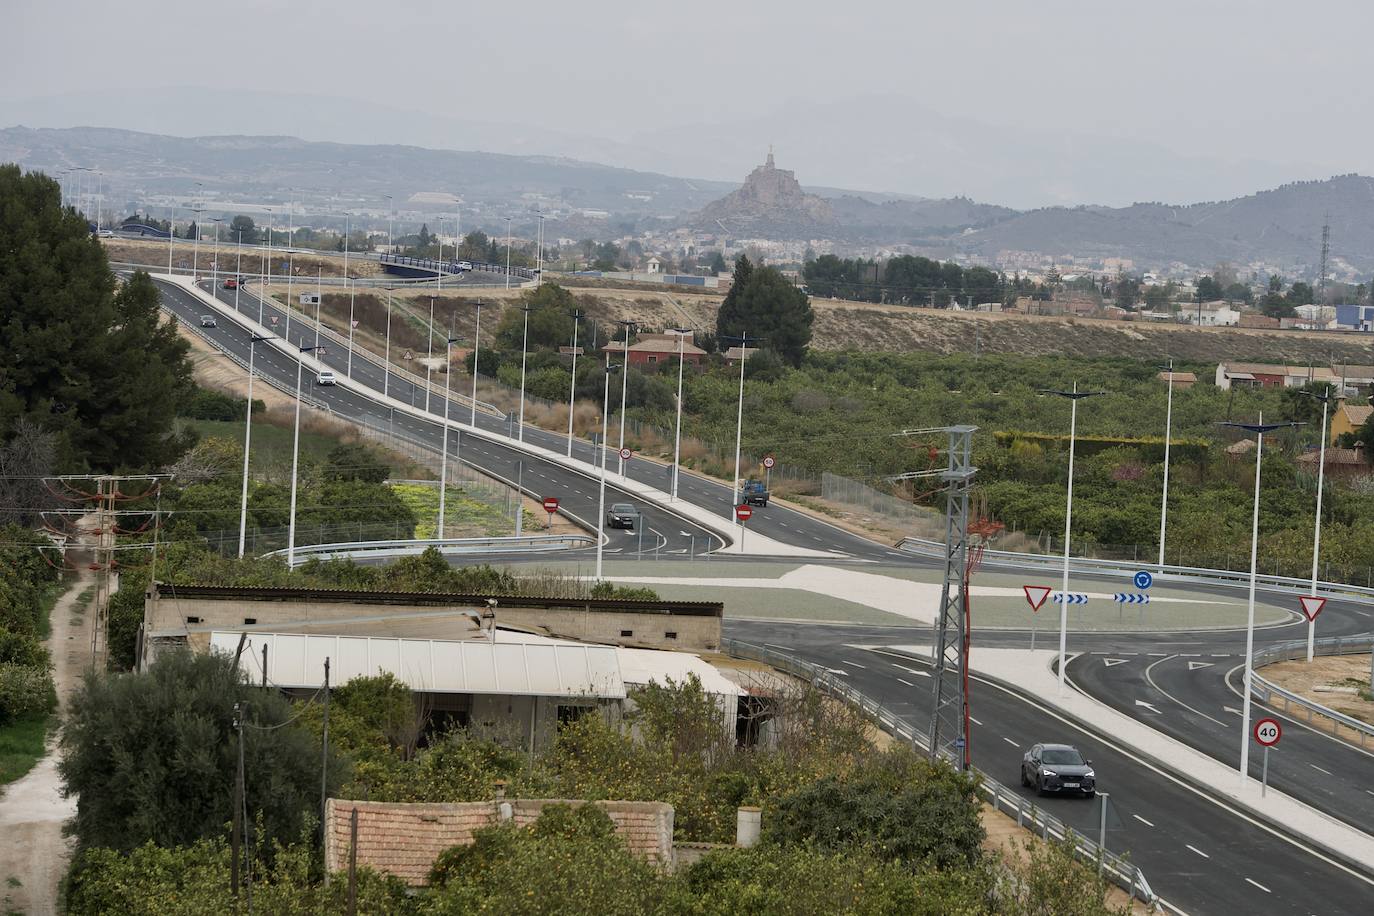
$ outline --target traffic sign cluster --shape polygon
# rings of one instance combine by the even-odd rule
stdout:
[[[1116,603],[1127,604],[1147,604],[1151,601],[1148,595],[1140,593],[1117,593],[1113,596]]]

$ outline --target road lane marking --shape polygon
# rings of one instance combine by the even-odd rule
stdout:
[[[981,726],[984,724],[975,718],[971,716],[969,718],[972,723]]]
[[[1185,844],[1186,848],[1205,858],[1210,858],[1210,855],[1191,845]]]
[[[860,669],[867,670],[867,666],[854,662],[851,660],[846,660],[846,664]]]
[[[898,682],[910,687],[914,687],[914,684],[901,678],[897,678]]]
[[[1180,706],[1197,715],[1222,727],[1229,727],[1227,723],[1218,720],[1183,702],[1162,689],[1154,680],[1152,674],[1153,669],[1158,665],[1169,660],[1174,657],[1184,657],[1180,656],[1167,656],[1152,663],[1145,669],[1145,677],[1150,686],[1165,697]],[[1188,662],[1190,670],[1195,663]]]
[[[1003,736],[1003,740],[1010,744],[1014,747],[1018,747],[1019,749],[1019,744],[1011,739]]]
[[[1309,763],[1309,766],[1329,776],[1333,775],[1331,772],[1315,764]]]
[[[1136,814],[1134,814],[1131,816],[1148,826],[1153,828],[1155,825],[1148,820]]]
[[[1259,883],[1247,877],[1246,876],[1245,881],[1260,889],[1266,893],[1272,893],[1270,889]]]

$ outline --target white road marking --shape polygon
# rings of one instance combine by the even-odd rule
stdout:
[[[1138,699],[1134,701],[1136,706],[1146,708],[1158,715],[1161,712],[1151,703]]]
[[[1148,820],[1136,814],[1134,814],[1131,816],[1148,826],[1153,828],[1155,825]]]
[[[1329,776],[1333,775],[1331,772],[1321,767],[1314,764],[1309,763],[1309,766]]]
[[[971,716],[969,718],[972,723],[981,726],[984,724],[975,718]]]
[[[898,682],[910,687],[914,687],[914,684],[901,678],[897,678]]]
[[[1122,658],[1103,658],[1104,666],[1109,667],[1115,666],[1120,664],[1127,663],[1128,659]]]
[[[1019,744],[1011,739],[1004,736],[1003,740],[1010,744],[1014,747],[1019,747]]]
[[[850,660],[846,660],[846,663],[854,667],[862,669],[867,671],[867,666],[854,662]]]
[[[1197,715],[1223,727],[1228,727],[1226,723],[1220,721],[1185,703],[1162,689],[1154,680],[1152,674],[1154,668],[1173,657],[1171,656],[1153,662],[1146,668],[1145,675],[1147,681],[1152,688],[1174,703]],[[1208,665],[1212,663],[1200,663],[1189,661],[1188,666],[1191,671],[1194,665]]]
[[[1244,879],[1249,883],[1267,893],[1272,893],[1270,889],[1259,883],[1247,877]]]
[[[1210,858],[1210,855],[1204,852],[1189,844],[1185,844],[1186,848],[1205,858]]]

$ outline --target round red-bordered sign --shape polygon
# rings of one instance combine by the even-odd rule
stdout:
[[[1267,717],[1257,720],[1253,728],[1253,735],[1257,743],[1265,747],[1275,746],[1281,738],[1282,729],[1279,720],[1271,717]]]
[[[628,447],[620,449],[619,454],[620,460],[630,460],[633,453]]]
[[[558,498],[554,497],[545,497],[543,500],[543,507],[547,514],[552,514],[557,512],[560,504]]]
[[[764,456],[763,463],[763,467],[766,469],[770,469],[774,467],[776,463],[775,459],[772,455]]]
[[[741,522],[746,521],[753,515],[753,508],[747,504],[743,504],[736,506],[735,511],[736,516]]]

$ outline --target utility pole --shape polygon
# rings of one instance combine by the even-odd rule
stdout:
[[[1330,234],[1329,213],[1324,215],[1324,223],[1322,229],[1320,257],[1316,300],[1317,306],[1325,305],[1327,279],[1329,259],[1329,238]]]

